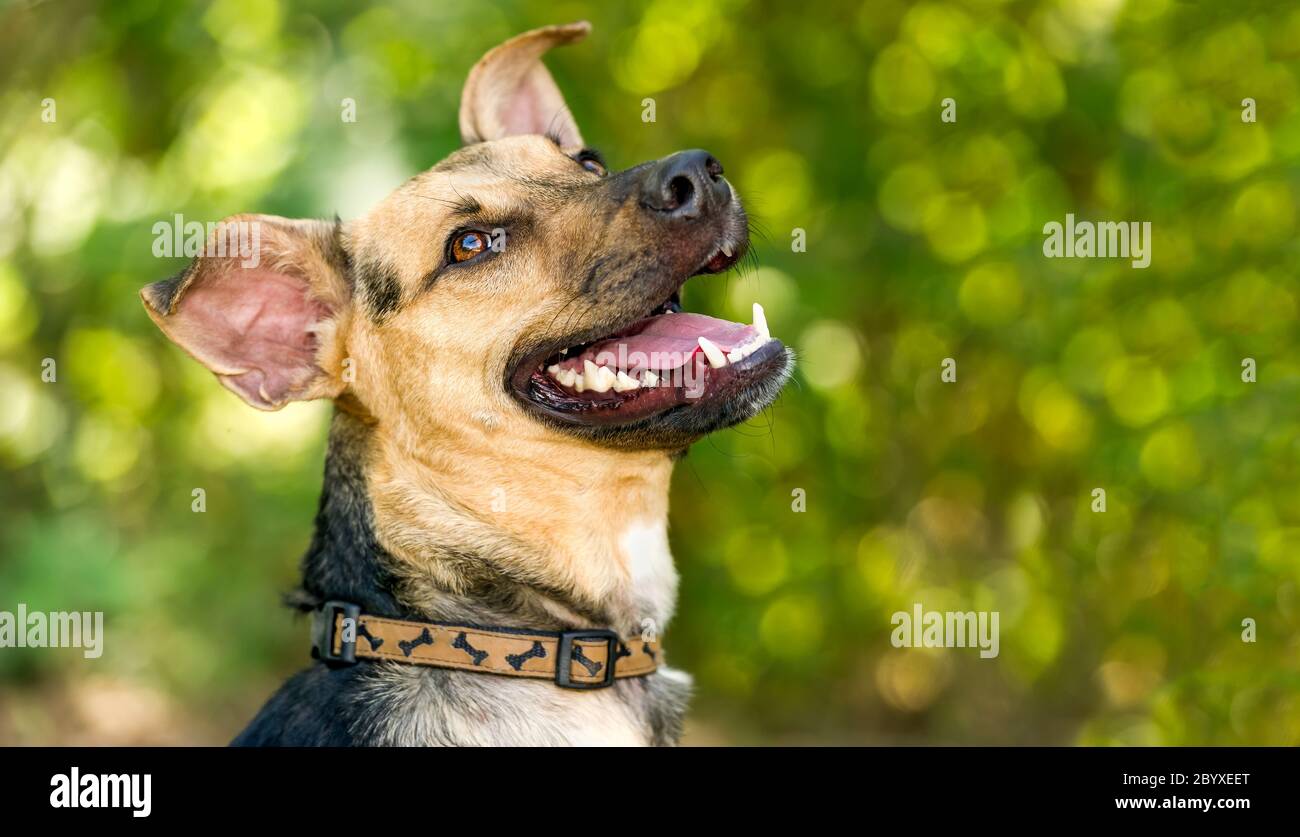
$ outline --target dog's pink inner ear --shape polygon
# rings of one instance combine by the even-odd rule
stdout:
[[[241,268],[236,264],[230,264],[189,288],[169,318],[170,336],[218,375],[222,382],[254,406],[272,410],[305,391],[320,372],[316,367],[318,340],[314,329],[331,314],[325,305],[310,298],[306,281],[264,268]]]
[[[182,274],[144,287],[140,293],[149,315],[168,337],[217,375],[220,381],[254,407],[276,410],[289,401],[338,396],[345,387],[340,374],[342,345],[341,331],[349,317],[351,292],[345,270],[347,256],[342,248],[339,222],[293,220],[266,215],[238,215],[224,220],[210,235],[204,252]]]
[[[562,147],[579,147],[584,143],[562,97],[546,70],[539,65],[523,77],[513,95],[501,101],[499,117],[506,135],[533,134],[550,134],[558,139]]]
[[[493,49],[471,69],[463,90],[459,117],[462,139],[468,144],[524,134],[549,134],[557,138],[564,148],[582,147],[583,143],[579,129],[551,75],[542,62],[542,56],[553,47],[581,40],[591,28],[589,24],[581,22],[534,30],[515,37]]]

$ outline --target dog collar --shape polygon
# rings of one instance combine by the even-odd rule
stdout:
[[[642,640],[624,641],[615,631],[600,629],[557,632],[487,627],[394,619],[363,614],[357,604],[331,599],[313,613],[312,656],[332,666],[355,665],[360,659],[380,660],[554,681],[557,686],[575,689],[596,689],[611,686],[616,678],[648,676],[658,668],[659,642]]]

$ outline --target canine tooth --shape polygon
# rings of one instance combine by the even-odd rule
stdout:
[[[721,251],[726,258],[730,258],[733,254],[733,249],[731,243],[724,243],[721,248]]]
[[[753,305],[753,324],[765,342],[771,339],[771,337],[764,311],[760,303],[756,302]]]
[[[642,375],[642,385],[648,387],[653,387],[658,384],[659,378],[656,373],[650,370],[646,370]]]
[[[618,371],[613,388],[616,392],[623,392],[639,388],[641,385],[639,381],[629,376],[624,371]]]
[[[698,337],[698,344],[703,351],[711,367],[716,368],[720,368],[727,365],[727,359],[719,347],[704,336]]]

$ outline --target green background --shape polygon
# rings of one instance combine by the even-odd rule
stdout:
[[[265,415],[246,407],[154,330],[136,291],[185,264],[151,255],[156,221],[217,219],[241,211],[347,219],[457,146],[456,107],[465,72],[494,43],[537,25],[589,18],[593,36],[547,59],[587,137],[617,169],[693,146],[720,157],[759,226],[756,271],[692,281],[688,307],[746,321],[752,300],[764,302],[773,331],[801,354],[795,379],[777,404],[753,422],[699,443],[674,476],[671,540],[683,579],[678,615],[664,636],[674,664],[693,673],[698,687],[688,742],[1189,744],[1300,743],[1300,374],[1297,357],[1300,11],[1293,3],[1051,2],[808,3],[674,0],[633,3],[286,3],[247,1],[4,3],[0,37],[0,609],[105,610],[106,654],[93,662],[74,650],[0,650],[0,743],[225,742],[305,656],[306,628],[277,603],[294,581],[316,504],[329,406],[316,402]],[[928,610],[998,610],[1002,653],[891,648],[890,616],[919,602]],[[1043,223],[1078,219],[1152,222],[1153,264],[1134,270],[1125,259],[1044,259]],[[956,359],[957,382],[940,382],[942,359]],[[956,100],[957,122],[940,121],[942,98]],[[1256,360],[1258,382],[1242,382],[1242,359]],[[1241,121],[1244,97],[1256,100],[1258,122]],[[356,100],[357,122],[340,120],[342,99]],[[1093,489],[1106,489],[1106,512],[1091,511]],[[806,230],[807,252],[792,252],[793,229]],[[1257,620],[1257,642],[1242,642],[1245,618]],[[43,359],[57,362],[57,381],[41,381]],[[202,487],[208,510],[192,513],[192,490]],[[655,98],[656,122],[642,121],[644,98]],[[55,122],[41,121],[45,98],[55,100]]]

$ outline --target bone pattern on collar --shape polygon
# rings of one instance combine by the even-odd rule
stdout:
[[[355,654],[358,659],[371,659],[539,679],[555,680],[560,638],[556,633],[519,631],[402,620],[360,614],[355,623]],[[616,679],[654,674],[660,663],[661,649],[657,641],[619,639],[613,662]],[[604,640],[574,640],[569,674],[572,683],[597,685],[606,679],[610,645]],[[333,613],[332,653],[337,655],[343,652],[344,613]]]

